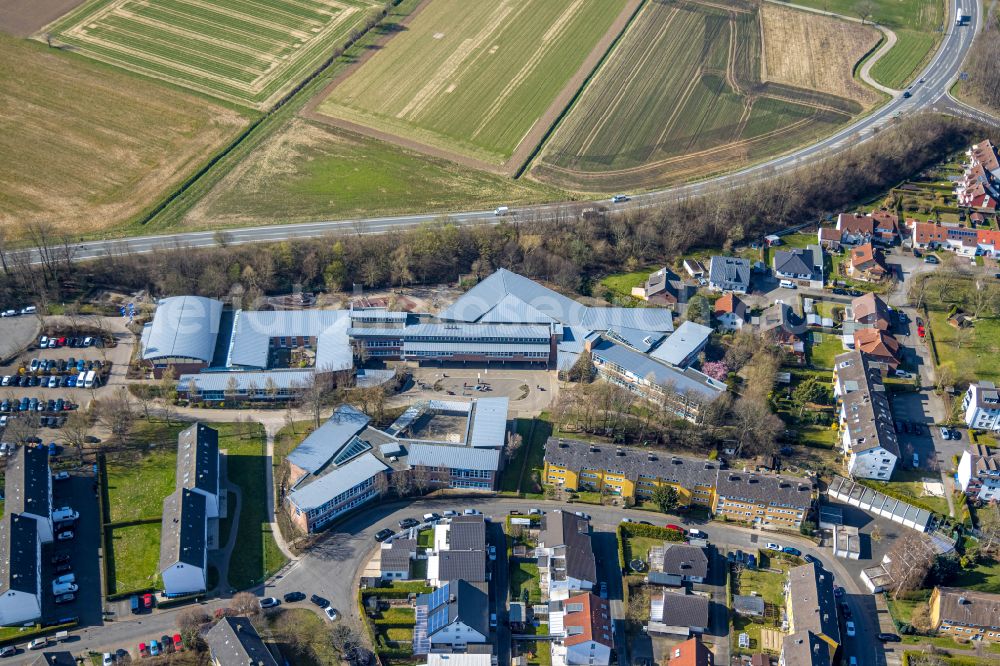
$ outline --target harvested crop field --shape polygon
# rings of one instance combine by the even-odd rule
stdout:
[[[396,136],[409,142],[472,160],[487,169],[503,166],[524,143],[531,151],[628,20],[638,0],[499,0],[495,1],[431,0],[398,35],[341,81],[315,111],[349,128],[381,138]]]
[[[863,110],[858,102],[825,92],[761,80],[761,33],[757,3],[735,0],[655,2],[647,3],[550,139],[531,169],[532,177],[555,186],[587,192],[608,192],[625,188],[653,187],[730,170],[787,150],[827,134]]]
[[[352,31],[362,25],[376,5],[376,0],[93,0],[49,28],[59,42],[89,57],[233,102],[257,108],[265,108],[307,76],[345,42]]]
[[[85,0],[4,0],[0,5],[0,31],[13,36],[28,37],[67,12],[81,4]]]
[[[853,79],[853,68],[880,40],[880,33],[873,27],[770,3],[762,2],[760,9],[763,43],[763,80],[824,92],[854,100],[866,107],[878,102],[879,96],[874,90]]]
[[[0,163],[0,224],[9,229],[29,219],[43,220],[75,234],[96,233],[124,222],[140,213],[199,166],[222,145],[233,139],[249,121],[243,115],[201,98],[29,41],[0,36],[0,152],[9,157]]]

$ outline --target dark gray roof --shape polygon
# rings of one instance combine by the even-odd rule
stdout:
[[[77,661],[71,652],[64,650],[57,650],[55,651],[47,651],[40,654],[28,663],[32,666],[77,666]]]
[[[48,518],[51,514],[51,475],[48,462],[48,453],[46,448],[41,446],[22,446],[17,449],[7,465],[5,481],[6,512],[11,513],[27,513]]]
[[[179,562],[201,568],[205,568],[207,543],[206,539],[207,519],[206,498],[201,494],[184,488],[176,491],[164,499],[161,527],[160,563],[160,572]]]
[[[558,510],[554,510],[543,516],[540,537],[540,543],[546,548],[564,548],[566,574],[575,579],[588,581],[597,584],[596,563],[591,543],[589,521],[574,514]]]
[[[548,463],[578,471],[584,469],[595,469],[619,471],[634,480],[641,474],[666,480],[691,490],[696,486],[714,487],[720,464],[714,461],[680,457],[662,453],[655,450],[616,446],[605,444],[596,445],[578,440],[551,437],[546,441],[544,457]]]
[[[814,562],[790,569],[788,576],[790,613],[795,632],[810,631],[840,644],[840,637],[836,600],[833,588],[833,575]]]
[[[201,490],[212,495],[218,495],[219,463],[218,431],[201,423],[197,423],[179,433],[178,440],[177,473],[176,482],[178,487]]]
[[[1000,616],[1000,595],[964,589],[944,587],[939,587],[940,604],[940,617],[943,622],[979,627],[996,627]]]
[[[740,613],[763,615],[765,610],[765,603],[762,596],[752,595],[734,595],[733,600],[732,607],[735,612]]]
[[[737,283],[742,285],[749,286],[751,269],[749,260],[737,257],[721,256],[713,256],[710,261],[709,276],[709,282],[714,285],[729,283]]]
[[[645,354],[639,353],[627,347],[602,338],[592,348],[591,352],[594,357],[619,367],[644,380],[663,386],[668,386],[693,401],[710,402],[725,392],[727,388],[725,384],[714,380],[692,368],[677,368],[658,361]]]
[[[438,580],[452,580],[459,579],[478,583],[486,581],[486,558],[483,550],[460,550],[456,551],[444,550],[438,554]]]
[[[380,554],[380,569],[383,573],[389,571],[408,571],[412,554],[416,553],[417,545],[417,541],[413,539],[396,539],[391,542],[390,547],[381,549]]]
[[[427,606],[427,617],[434,615],[443,607],[447,607],[447,623],[440,626],[447,626],[458,620],[485,636],[489,636],[489,598],[484,584],[474,584],[464,580],[451,580],[434,592],[418,595],[416,602],[416,606]]]
[[[733,500],[765,503],[770,506],[794,508],[804,510],[812,505],[812,485],[808,480],[789,477],[749,473],[727,470],[719,473],[716,490],[719,497]]]
[[[663,596],[663,612],[662,623],[669,626],[698,627],[709,627],[709,610],[710,602],[709,598],[700,595],[665,592]]]
[[[452,518],[448,533],[448,546],[450,550],[475,550],[484,551],[486,544],[484,515],[463,516]]]
[[[344,446],[357,434],[364,430],[370,421],[369,417],[350,405],[344,404],[337,407],[330,419],[307,437],[286,457],[289,462],[306,471],[314,474],[327,465]]]
[[[800,631],[784,637],[782,645],[782,656],[786,664],[798,666],[830,666],[831,662],[829,644],[811,631]]]
[[[205,638],[215,662],[221,666],[277,666],[277,662],[267,648],[249,619],[245,617],[224,617],[206,634]]]
[[[846,422],[851,450],[857,453],[881,447],[898,458],[901,453],[896,435],[891,401],[883,383],[881,370],[874,364],[869,363],[869,358],[857,349],[834,357],[836,378],[843,410],[847,417]]]
[[[663,573],[705,578],[708,574],[708,558],[704,549],[683,544],[667,543],[664,547],[662,565]]]
[[[811,245],[806,248],[800,248],[789,250],[777,250],[774,254],[774,270],[779,273],[794,275],[809,275],[819,279],[816,271],[822,264],[821,260],[817,262],[817,255],[818,246]]]
[[[0,521],[0,595],[13,591],[23,592],[34,595],[38,593],[38,545],[37,524],[36,519],[11,512],[8,508],[6,513]]]

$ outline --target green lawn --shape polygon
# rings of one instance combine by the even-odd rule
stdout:
[[[915,78],[917,70],[931,53],[936,43],[936,38],[934,34],[908,29],[896,31],[897,37],[897,44],[872,67],[871,74],[876,81],[895,89],[902,89]]]
[[[808,347],[809,361],[810,365],[815,368],[826,369],[832,371],[835,357],[840,354],[845,353],[841,337],[837,335],[812,332],[810,338],[814,340],[821,336],[822,340],[819,344],[810,343]]]
[[[946,498],[929,495],[925,495],[921,479],[926,477],[930,481],[941,481],[938,477],[928,476],[925,471],[915,470],[897,469],[892,476],[894,480],[887,483],[870,480],[860,480],[863,484],[885,493],[891,497],[895,497],[914,505],[944,516],[948,516],[949,512]]]
[[[959,335],[958,331],[947,323],[947,311],[932,310],[929,314],[937,351],[941,364],[953,364],[957,380],[964,383],[979,380],[1000,382],[1000,366],[995,360],[1000,352],[1000,318],[984,318],[976,321],[969,338],[959,350],[956,340]]]
[[[633,272],[614,274],[607,276],[601,280],[601,284],[605,286],[614,295],[620,298],[631,298],[631,290],[635,287],[642,286],[648,278],[651,272],[659,269],[656,268],[649,268]]]
[[[434,533],[433,529],[423,529],[418,532],[417,542],[419,547],[428,548],[433,547],[433,535]]]
[[[537,564],[521,561],[511,562],[510,569],[510,580],[511,600],[521,601],[524,589],[528,589],[529,603],[539,603],[541,599],[541,593],[539,585],[540,578]]]
[[[109,587],[113,593],[121,593],[160,586],[159,569],[159,558],[161,525],[157,522],[120,528],[116,528],[111,531],[111,538],[113,546],[114,570],[115,581]]]
[[[943,4],[932,0],[872,0],[872,19],[881,24],[896,30],[903,28],[923,29],[929,31],[941,26],[943,19]],[[858,4],[852,0],[796,0],[795,4],[819,9],[847,16],[857,17]]]
[[[523,437],[522,445],[511,460],[507,462],[501,474],[500,487],[501,492],[515,493],[519,491],[518,484],[521,479],[521,488],[525,497],[542,497],[542,474],[544,470],[544,444],[552,433],[552,426],[548,413],[543,412],[537,419],[515,419],[515,431]],[[524,466],[523,480],[520,473]]]
[[[782,250],[799,249],[805,248],[810,245],[815,245],[817,242],[817,233],[794,233],[781,236],[781,244],[775,247]]]
[[[955,580],[950,583],[951,586],[995,594],[1000,593],[1000,562],[993,560],[980,564],[971,570],[963,570]]]
[[[270,635],[269,639],[277,645],[286,661],[297,666],[338,666],[341,662],[329,639],[329,624],[310,609],[302,608],[279,608],[276,612],[270,611],[264,615],[262,621]]]
[[[551,666],[551,651],[549,643],[544,641],[539,641],[534,643],[535,646],[533,655],[528,658],[527,663],[531,666]],[[535,631],[536,635],[547,635],[549,630],[548,623],[541,623]]]
[[[241,488],[242,498],[239,523],[237,529],[237,545],[230,558],[228,580],[232,587],[243,589],[259,583],[280,568],[287,561],[274,540],[267,517],[265,438],[262,424],[254,423],[251,430],[242,436],[237,433],[242,426],[231,424],[213,424],[219,431],[219,448],[225,450],[228,480]]]
[[[623,544],[625,560],[626,564],[632,560],[638,558],[644,562],[648,562],[650,549],[654,547],[663,546],[665,540],[649,537],[634,536],[625,539]]]
[[[107,465],[110,518],[112,522],[120,522],[156,518],[162,514],[162,503],[164,498],[175,490],[177,435],[182,427],[168,428],[164,426],[162,439],[157,448],[145,455],[132,451],[128,451],[108,457]]]
[[[501,492],[517,493],[523,464],[530,443],[528,441],[532,419],[515,419],[515,432],[522,437],[522,445],[511,459],[506,462],[501,474],[499,488]]]
[[[800,442],[808,446],[831,449],[836,447],[839,437],[839,431],[827,426],[811,425],[809,426],[803,426],[798,429],[798,438]]]

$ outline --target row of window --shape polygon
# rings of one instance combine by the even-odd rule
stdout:
[[[374,485],[374,477],[370,477],[346,491],[340,494],[316,508],[307,511],[307,516],[312,517],[322,515],[332,508],[337,506],[351,498],[363,493]]]
[[[320,529],[338,516],[368,501],[377,495],[375,488],[370,490],[355,498],[350,502],[327,514],[318,520],[312,522],[312,529],[316,530]],[[314,512],[309,512],[310,517]]]
[[[527,351],[517,352],[503,351],[477,352],[471,353],[460,351],[455,352],[449,351],[423,350],[406,350],[405,355],[411,357],[443,358],[457,356],[466,356],[496,358],[549,358],[549,351]]]
[[[488,479],[492,477],[493,472],[489,470],[453,469],[451,471],[451,476],[455,477]]]

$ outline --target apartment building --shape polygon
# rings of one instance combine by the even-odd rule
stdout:
[[[1000,500],[1000,452],[981,444],[973,444],[963,453],[958,465],[956,475],[956,481],[959,488],[971,498],[985,502]]]
[[[809,563],[789,570],[785,592],[786,610],[790,634],[810,633],[819,638],[825,643],[830,661],[836,661],[835,656],[842,642],[833,582],[833,574],[827,571],[818,563]]]
[[[901,454],[895,431],[890,399],[883,384],[881,372],[859,349],[836,356],[834,364],[834,394],[838,401],[842,451],[847,460],[848,471],[855,477],[889,480]]]
[[[962,408],[965,422],[970,429],[1000,431],[1000,393],[993,382],[981,381],[969,386],[963,398]]]
[[[559,510],[553,510],[543,516],[536,553],[543,597],[552,600],[566,599],[576,593],[592,590],[597,583],[596,561],[592,547],[589,520],[571,513]]]
[[[931,623],[932,627],[940,634],[973,641],[1000,642],[1000,595],[948,587],[935,587],[929,599]]]
[[[724,470],[719,470],[715,491],[715,499],[712,509],[715,514],[739,522],[791,529],[798,529],[809,514],[814,498],[814,489],[812,483],[806,479]]]

